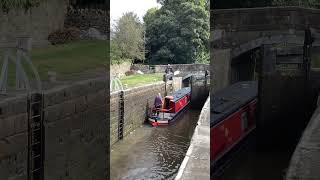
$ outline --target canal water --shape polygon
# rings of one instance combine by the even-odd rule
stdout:
[[[111,180],[119,180],[123,179],[130,180],[151,180],[164,179],[173,180],[177,174],[180,166],[189,147],[191,139],[198,121],[201,110],[208,96],[208,86],[205,85],[206,81],[197,79],[196,78],[192,84],[192,95],[191,104],[185,112],[182,112],[175,122],[168,126],[160,127],[153,127],[150,125],[146,124],[134,131],[123,140],[116,143],[111,149],[110,168]]]
[[[248,139],[249,146],[238,153],[232,161],[232,163],[227,167],[219,178],[213,180],[283,180],[285,173],[290,161],[291,156],[293,152],[294,148],[288,146],[279,148],[279,146],[272,147],[266,151],[261,151],[257,150],[256,145],[256,137],[254,134]]]
[[[113,146],[111,150],[111,179],[126,179],[130,180],[159,179],[174,179],[189,147],[192,136],[200,114],[200,110],[190,108],[182,114],[172,125],[164,127],[152,127],[149,125],[144,125],[133,132],[126,138]]]

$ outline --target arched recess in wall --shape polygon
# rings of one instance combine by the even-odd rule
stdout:
[[[272,35],[274,36],[269,36],[263,37],[256,39],[252,40],[232,48],[231,55],[231,59],[237,58],[238,56],[256,48],[260,47],[265,44],[285,44],[283,43],[290,44],[303,45],[304,41],[304,37],[295,35]]]
[[[230,62],[229,81],[231,84],[236,82],[241,81],[257,80],[258,70],[259,65],[260,53],[255,51],[265,44],[271,44],[276,46],[274,47],[293,46],[303,46],[304,41],[304,37],[293,35],[280,34],[280,35],[267,36],[254,39],[242,44],[235,47],[231,49]]]

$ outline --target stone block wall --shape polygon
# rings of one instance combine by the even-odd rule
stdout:
[[[254,40],[261,39],[258,41],[268,41],[272,42],[276,41],[280,42],[291,41],[301,44],[301,40],[300,39],[304,37],[304,30],[309,25],[313,32],[319,34],[320,24],[317,20],[320,15],[320,11],[317,9],[313,9],[297,7],[264,7],[262,8],[252,8],[230,9],[220,9],[211,11],[211,32],[214,36],[211,40],[211,47],[219,49],[229,48],[233,48]],[[274,39],[281,35],[285,37],[281,37],[281,41]],[[293,36],[291,40],[286,40],[288,35]],[[255,42],[253,43],[261,44],[261,42]],[[268,38],[266,40],[262,38]],[[303,38],[302,43],[303,45]]]
[[[132,65],[131,66],[131,70],[138,71],[139,70],[145,73],[150,73],[154,72],[150,70],[149,65],[139,64],[134,64]]]
[[[27,96],[22,96],[2,98],[0,102],[0,175],[1,179],[10,179],[14,180],[23,179],[27,179],[27,164],[28,142],[28,137],[27,130],[28,132],[27,115]]]
[[[44,100],[45,106],[45,168],[45,178],[51,180],[71,178],[76,179],[104,179],[107,166],[107,134],[107,91],[108,85],[103,77],[98,79],[88,80],[75,83],[69,86],[53,89],[45,92]]]
[[[164,96],[165,90],[165,85],[162,81],[161,83],[159,83],[143,86],[136,88],[129,89],[124,91],[124,111],[125,109],[124,117],[125,121],[124,136],[128,135],[129,133],[135,129],[140,126],[145,122],[147,115],[148,108],[153,107],[154,99],[157,94],[160,93]]]
[[[320,109],[318,106],[314,112],[307,126],[302,134],[302,136],[299,141],[291,158],[286,175],[286,180],[292,180],[299,179],[303,180],[312,179],[317,179],[320,175],[320,170],[319,172],[320,165],[319,163],[320,159],[320,148],[319,144],[320,136],[319,131],[320,125],[319,121],[320,117]]]
[[[112,145],[116,142],[118,141],[118,130],[119,112],[119,92],[115,92],[110,94],[110,145]]]
[[[90,28],[96,28],[101,33],[105,35],[108,35],[110,30],[109,29],[110,24],[109,23],[109,11],[97,9],[70,9],[67,14],[67,17],[65,23],[66,26],[72,26],[80,28],[82,30],[87,30]]]
[[[137,87],[129,89],[123,91],[124,95],[124,137],[134,130],[139,127],[145,122],[147,114],[148,109],[153,106],[155,96],[159,93],[161,93],[163,97],[165,93],[165,82],[156,83],[144,86]],[[111,94],[110,105],[110,128],[111,126],[110,135],[110,144],[111,146],[118,141],[118,124],[119,116],[118,118],[119,108],[119,92],[115,92]]]
[[[304,30],[306,24],[310,24],[312,28],[313,27],[319,29],[319,22],[314,19],[320,15],[320,11],[317,9],[313,9],[297,7],[264,7],[260,8],[251,8],[229,9],[225,9],[215,10],[211,11],[212,15],[214,18],[211,23],[211,26],[216,29],[223,29],[237,31],[253,31],[258,30],[262,31],[280,29],[288,30],[289,29],[297,29]]]
[[[110,67],[110,76],[117,76],[117,75],[121,76],[126,75],[124,74],[128,71],[130,71],[131,65],[130,63],[125,63],[121,64],[117,65],[118,64],[112,65]]]
[[[65,15],[67,12],[67,0],[47,0],[37,7],[32,8],[26,12],[24,9],[20,9],[10,10],[8,13],[0,11],[0,47],[16,45],[16,39],[19,37],[32,37],[32,41],[34,46],[40,46],[45,45],[50,43],[47,40],[49,34],[64,26]]]
[[[109,163],[108,156],[109,145],[108,138],[108,104],[108,94],[107,89],[110,87],[105,78],[96,78],[88,80],[75,82],[65,86],[58,87],[44,91],[44,114],[45,148],[44,175],[46,180],[69,179],[85,180],[90,179],[106,179],[106,174]],[[14,97],[0,98],[0,179],[22,180],[27,179],[28,149],[28,99],[27,95],[17,95]]]

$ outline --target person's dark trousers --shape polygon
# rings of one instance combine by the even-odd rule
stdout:
[[[159,112],[160,112],[158,109],[162,108],[161,107],[161,105],[156,106],[157,110],[156,109],[157,113],[157,116],[159,116]]]

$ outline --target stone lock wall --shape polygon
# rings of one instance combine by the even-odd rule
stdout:
[[[82,81],[74,84],[71,86],[63,87],[45,92],[45,146],[46,150],[45,157],[45,179],[52,180],[70,178],[87,180],[88,179],[104,179],[105,168],[107,168],[107,130],[107,91],[108,85],[103,77],[98,79]]]
[[[14,180],[21,179],[27,179],[27,164],[28,142],[28,136],[27,132],[28,128],[27,121],[27,96],[22,95],[22,96],[2,98],[0,102],[0,175],[1,179],[10,179]]]
[[[119,112],[119,102],[120,98],[119,96],[119,92],[115,92],[110,94],[110,144],[111,146],[116,142],[118,141],[118,130]]]
[[[313,46],[319,46],[320,42],[318,41],[319,37],[320,24],[317,20],[320,16],[320,10],[318,9],[303,8],[299,7],[263,7],[261,8],[219,9],[212,10],[210,14],[211,18],[210,28],[211,34],[210,44],[211,52],[211,58],[213,61],[211,68],[211,72],[215,74],[212,77],[213,87],[212,91],[216,91],[227,86],[231,81],[231,61],[244,53],[267,44],[288,44],[303,45],[304,41],[304,29],[309,26],[315,39]]]
[[[106,179],[106,171],[108,167],[108,127],[107,116],[108,118],[107,89],[110,87],[105,78],[98,78],[76,82],[71,84],[44,91],[44,116],[45,144],[44,175],[46,180],[69,179],[85,180],[92,179]],[[8,179],[17,180],[27,179],[28,135],[28,115],[27,111],[28,103],[28,99],[26,95],[17,96],[17,97],[1,99],[0,102],[0,175],[1,179]]]
[[[137,87],[129,89],[123,91],[124,99],[124,137],[134,130],[142,125],[145,121],[147,113],[148,108],[153,107],[154,99],[157,94],[160,93],[164,96],[165,90],[165,82],[160,82],[158,83],[152,84],[144,86]],[[119,108],[119,92],[115,92],[111,94],[110,105],[110,129],[111,127],[110,134],[110,144],[111,146],[118,141],[118,134]]]

